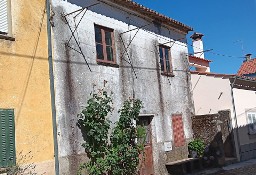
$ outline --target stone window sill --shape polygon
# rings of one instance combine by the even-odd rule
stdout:
[[[97,61],[97,64],[100,65],[112,67],[119,68],[119,65],[115,63],[111,63],[105,62],[101,61],[103,62],[99,61]]]
[[[174,77],[174,74],[172,73],[163,73],[162,71],[161,75],[169,77]]]
[[[0,39],[8,40],[11,41],[15,41],[15,38],[11,37],[12,36],[4,35],[0,34]]]

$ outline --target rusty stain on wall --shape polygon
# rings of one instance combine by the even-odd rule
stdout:
[[[76,116],[86,104],[91,92],[96,89],[100,89],[104,87],[107,92],[113,92],[114,112],[108,117],[113,123],[118,120],[118,110],[125,99],[134,97],[142,100],[144,108],[140,111],[142,115],[151,114],[153,117],[151,124],[152,128],[153,160],[155,174],[164,175],[168,175],[165,166],[166,161],[173,161],[187,157],[188,154],[186,146],[187,142],[192,139],[192,134],[191,121],[191,114],[193,111],[190,91],[190,79],[184,63],[188,58],[183,56],[188,52],[186,47],[179,46],[185,43],[179,42],[179,45],[174,45],[171,50],[174,77],[168,77],[161,75],[157,45],[173,39],[184,38],[184,34],[167,30],[163,28],[157,28],[152,24],[143,29],[139,30],[127,51],[128,55],[126,54],[121,58],[125,49],[119,37],[120,33],[124,32],[132,28],[138,27],[137,21],[141,25],[149,23],[140,17],[132,17],[127,13],[117,8],[112,7],[102,3],[88,10],[82,20],[77,30],[76,36],[79,38],[80,44],[92,71],[89,70],[81,55],[75,51],[66,48],[65,44],[71,35],[69,28],[63,21],[61,15],[77,10],[82,3],[84,7],[96,2],[93,0],[72,4],[68,2],[53,0],[53,10],[55,14],[53,21],[55,25],[53,29],[54,49],[54,65],[56,89],[56,106],[58,122],[60,157],[60,165],[62,173],[67,174],[74,172],[81,160],[78,155],[84,154],[84,150],[81,145],[83,142],[79,129],[74,127],[77,120]],[[114,29],[117,64],[115,67],[97,64],[96,59],[96,51],[94,31],[94,24],[96,24]],[[164,152],[164,142],[173,142],[172,124],[170,118],[171,114],[181,113],[184,119],[184,134],[186,139],[186,143],[184,147],[175,148],[169,152]],[[126,46],[136,33],[136,30],[121,35]],[[70,23],[74,30],[73,16],[67,18]],[[75,41],[71,40],[70,45],[75,48],[77,47]],[[128,24],[127,21],[128,16],[132,18]],[[160,30],[161,35],[156,33]],[[74,159],[75,155],[79,159]],[[78,15],[79,20],[81,16]],[[131,64],[127,63],[128,60]]]

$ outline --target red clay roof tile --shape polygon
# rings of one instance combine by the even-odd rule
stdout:
[[[250,60],[249,61],[245,61],[241,66],[237,74],[240,76],[247,74],[249,74],[256,73],[256,58]]]
[[[210,60],[198,57],[191,55],[189,55],[189,58],[192,58],[204,61],[209,62],[213,62]]]
[[[162,22],[166,24],[167,25],[171,26],[185,32],[193,31],[193,28],[182,23],[178,21],[166,16],[155,11],[146,7],[131,0],[109,0],[119,5],[123,6],[127,8],[138,12],[143,15],[145,15],[158,21],[158,22]]]

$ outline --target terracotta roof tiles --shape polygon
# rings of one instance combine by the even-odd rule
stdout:
[[[153,10],[135,2],[131,0],[108,0],[113,2],[116,4],[120,5],[129,9],[137,12],[141,14],[149,17],[153,19],[163,23],[174,28],[176,28],[184,32],[194,31],[193,30],[193,28],[182,23],[169,17],[159,13]],[[105,2],[107,2],[106,0]]]
[[[213,62],[210,60],[198,57],[191,55],[189,55],[189,58],[197,59],[202,61],[209,62]]]
[[[256,58],[252,59],[248,61],[245,61],[241,66],[237,74],[240,76],[248,74],[251,74],[256,73]]]

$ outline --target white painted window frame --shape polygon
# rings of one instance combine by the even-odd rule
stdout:
[[[11,28],[12,30],[12,25],[11,25],[12,23],[11,18],[12,20],[11,15],[11,0],[0,0],[1,1],[6,1],[6,14],[7,20],[6,18],[7,26],[7,30],[5,31],[0,31],[0,35],[3,36],[12,37],[12,32]],[[1,33],[2,32],[4,33]]]
[[[256,134],[256,112],[248,112],[246,113],[247,119],[247,121],[249,133],[250,135],[255,134]]]

